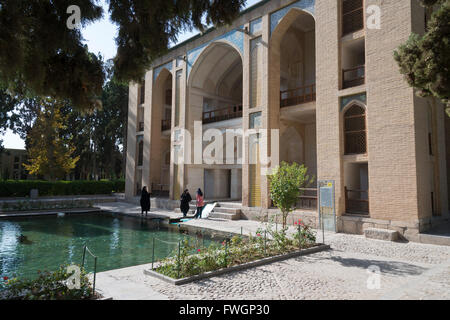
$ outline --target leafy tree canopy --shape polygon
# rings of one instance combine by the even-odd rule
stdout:
[[[434,97],[442,101],[446,106],[447,113],[450,115],[450,0],[422,0],[421,3],[430,8],[434,6],[438,6],[433,13],[426,32],[423,36],[412,34],[406,43],[400,46],[394,53],[394,57],[400,67],[400,72],[405,75],[406,80],[410,86],[416,89],[419,96],[426,97]]]
[[[66,12],[70,5],[79,5],[81,12],[81,25],[85,26],[100,19],[103,13],[99,0],[42,0],[38,1],[20,0],[0,0],[0,82],[7,84],[10,89],[21,94],[27,93],[33,96],[50,96],[56,99],[70,99],[73,105],[81,110],[92,109],[99,106],[102,87],[105,79],[105,71],[101,58],[88,52],[87,47],[82,43],[83,39],[80,30],[67,28],[67,21],[72,14]],[[118,27],[118,35],[116,39],[118,51],[114,61],[114,72],[117,79],[122,82],[139,81],[154,59],[167,52],[170,42],[176,42],[178,35],[185,30],[199,29],[204,30],[206,24],[220,25],[230,23],[236,17],[246,0],[184,0],[172,1],[150,0],[106,0],[109,5],[110,18]]]
[[[38,175],[49,176],[50,180],[59,179],[63,179],[75,166],[80,157],[71,157],[76,149],[72,144],[72,140],[73,136],[62,136],[61,132],[66,128],[65,124],[69,118],[60,111],[64,107],[64,103],[47,98],[41,101],[42,108],[38,112],[37,118],[29,134],[29,139],[28,158],[29,164],[24,164],[24,167],[33,175]]]
[[[0,137],[4,134],[6,129],[11,126],[10,120],[11,116],[11,113],[14,109],[17,103],[17,99],[8,94],[6,89],[0,86]],[[0,138],[0,153],[2,150],[2,141]]]
[[[302,193],[300,189],[310,184],[314,181],[314,177],[310,178],[307,174],[308,169],[303,164],[301,165],[295,162],[291,164],[286,162],[282,162],[269,177],[270,187],[270,196],[275,206],[279,208],[282,214],[283,222],[283,229],[286,229],[287,218],[290,212],[294,210],[299,197]]]

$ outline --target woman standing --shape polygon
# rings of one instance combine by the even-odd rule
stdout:
[[[142,216],[145,210],[145,212],[146,216],[149,210],[150,212],[150,195],[147,191],[147,187],[145,186],[144,186],[142,191],[140,200],[141,210],[141,214]]]
[[[186,217],[190,207],[189,206],[190,201],[192,201],[192,198],[187,188],[183,193],[180,198],[180,207],[182,214],[183,212],[183,217]]]
[[[195,219],[200,218],[201,220],[202,211],[204,207],[204,203],[203,194],[200,188],[197,191],[196,200],[197,204],[196,205],[197,207],[197,211],[195,216],[194,217]]]

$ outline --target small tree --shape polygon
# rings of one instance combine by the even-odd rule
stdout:
[[[281,166],[277,167],[272,175],[269,176],[270,184],[270,194],[275,206],[279,208],[282,213],[283,222],[283,230],[286,229],[288,215],[295,209],[295,205],[299,197],[302,193],[300,189],[308,185],[314,181],[314,177],[310,178],[307,174],[307,169],[304,165],[300,165],[297,163],[289,164],[285,162],[282,162]]]
[[[62,178],[74,168],[80,157],[72,157],[75,150],[72,144],[72,137],[64,136],[63,132],[67,118],[61,111],[63,106],[62,103],[49,99],[42,100],[42,109],[38,111],[38,116],[30,132],[29,137],[28,159],[29,163],[23,166],[33,175],[49,175],[51,180]]]

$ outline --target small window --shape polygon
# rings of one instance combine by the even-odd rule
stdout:
[[[142,84],[140,86],[140,95],[139,93],[140,99],[139,97],[140,104],[144,104],[145,102],[145,80],[143,80]]]
[[[262,118],[262,114],[261,112],[257,112],[255,113],[251,113],[250,115],[250,119],[249,128],[252,129],[256,129],[261,128],[262,122],[261,124]]]
[[[166,90],[165,95],[165,104],[171,106],[172,104],[172,91],[173,90],[170,89]]]
[[[344,117],[345,155],[354,154],[365,154],[367,151],[366,128],[366,117],[365,108],[357,105],[353,105],[345,112]]]
[[[364,19],[363,0],[342,0],[342,30],[343,36],[360,30],[364,28]]]
[[[143,141],[141,141],[140,143],[139,141],[138,154],[138,166],[142,166],[143,164]]]

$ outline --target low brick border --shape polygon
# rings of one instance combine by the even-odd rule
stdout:
[[[84,208],[68,209],[44,210],[38,211],[40,210],[32,211],[16,211],[4,212],[0,211],[0,219],[5,219],[17,217],[24,217],[39,216],[56,215],[60,213],[64,213],[69,215],[72,214],[81,214],[94,213],[101,212],[101,209],[96,207],[90,208]]]
[[[230,267],[208,272],[190,277],[186,278],[179,279],[175,279],[171,278],[152,270],[143,270],[144,274],[147,275],[152,276],[169,283],[173,285],[182,285],[204,279],[251,268],[289,259],[295,257],[306,255],[323,251],[331,249],[330,245],[320,244],[314,247],[281,255],[274,256],[265,258],[250,262]]]

